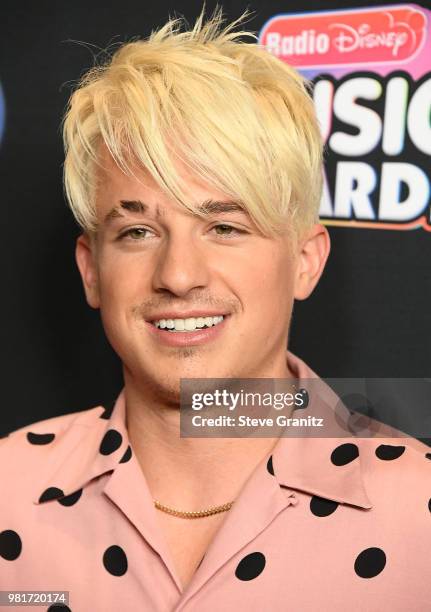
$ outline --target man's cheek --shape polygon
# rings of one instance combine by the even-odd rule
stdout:
[[[109,272],[101,277],[101,288],[103,292],[108,297],[115,301],[127,297],[127,285],[124,281],[125,277],[125,273],[116,272],[114,269]]]

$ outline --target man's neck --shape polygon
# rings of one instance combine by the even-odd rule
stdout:
[[[145,476],[152,497],[169,506],[185,510],[199,510],[229,502],[235,499],[245,482],[263,458],[269,454],[277,442],[279,438],[246,437],[242,438],[202,438],[180,437],[180,413],[179,409],[165,403],[151,393],[135,386],[130,378],[125,376],[126,411],[127,427],[132,448]],[[288,369],[287,363],[283,373],[280,369],[274,372],[274,378],[294,378],[294,374]]]

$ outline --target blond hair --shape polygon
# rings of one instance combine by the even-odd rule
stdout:
[[[159,186],[192,213],[198,204],[187,201],[173,162],[176,154],[200,177],[241,204],[263,234],[269,236],[289,228],[296,235],[317,221],[322,187],[322,140],[307,82],[295,69],[269,53],[263,46],[239,40],[242,35],[258,39],[251,31],[233,31],[235,26],[250,14],[247,8],[242,16],[224,27],[222,8],[217,6],[212,16],[204,23],[204,8],[191,30],[181,30],[185,18],[172,18],[147,38],[124,43],[102,65],[96,65],[86,73],[71,96],[63,121],[63,135],[65,148],[64,179],[65,192],[74,216],[83,229],[94,232],[97,227],[95,205],[96,167],[100,162],[100,145],[104,143],[115,161],[124,172],[132,174],[131,159],[150,173]]]

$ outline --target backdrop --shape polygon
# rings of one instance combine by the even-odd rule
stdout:
[[[332,241],[332,251],[322,280],[309,300],[295,304],[289,347],[323,377],[430,377],[431,345],[431,308],[429,206],[429,152],[425,140],[430,128],[429,87],[416,97],[416,109],[425,105],[425,117],[413,112],[412,122],[422,121],[422,135],[406,134],[403,146],[383,120],[392,121],[400,128],[408,121],[398,106],[387,107],[390,76],[398,76],[390,99],[401,99],[397,92],[407,89],[405,112],[415,90],[425,81],[431,62],[422,51],[428,24],[421,26],[420,17],[388,16],[377,37],[354,24],[354,14],[296,22],[274,19],[287,13],[356,8],[359,4],[273,0],[245,3],[239,0],[222,3],[227,17],[237,18],[247,6],[257,12],[245,26],[259,34],[276,54],[293,57],[309,76],[321,82],[319,92],[327,138],[339,131],[345,134],[328,140],[327,161],[328,190],[323,210]],[[122,385],[120,366],[105,338],[98,313],[87,306],[74,261],[74,244],[79,231],[64,201],[61,178],[63,155],[59,123],[73,84],[93,63],[94,55],[109,44],[137,36],[145,36],[175,13],[184,14],[191,24],[202,9],[201,2],[158,2],[150,7],[137,0],[124,0],[120,3],[77,0],[70,2],[3,2],[0,43],[0,151],[3,284],[1,307],[3,346],[3,393],[0,434],[43,418],[84,409],[113,400]],[[348,115],[355,98],[352,71],[364,78],[363,112],[350,122]],[[409,199],[416,212],[395,220],[398,203]],[[376,117],[375,129],[385,141],[367,142],[366,125]],[[378,69],[366,63],[370,49],[383,54]],[[382,165],[387,162],[385,197],[378,201]],[[338,57],[325,55],[333,33]],[[388,166],[393,161],[416,167],[416,174],[406,174],[406,166]],[[416,61],[422,52],[421,70],[414,73],[408,60]],[[362,135],[365,143],[355,139],[350,150],[347,138]],[[350,50],[353,54],[349,69],[342,65]],[[367,8],[382,6],[382,2],[367,1]],[[349,47],[353,43],[359,51],[359,59]],[[342,23],[335,34],[329,26]],[[329,103],[339,104],[333,115]],[[209,13],[216,3],[207,3]]]

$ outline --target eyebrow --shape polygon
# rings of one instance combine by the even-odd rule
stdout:
[[[104,219],[104,224],[107,225],[115,219],[118,218],[124,218],[125,216],[122,212],[122,210],[133,213],[144,214],[148,212],[150,208],[147,204],[139,200],[120,200],[120,206],[114,206],[106,215]],[[246,212],[244,208],[239,202],[208,199],[201,203],[197,208],[201,213],[212,214],[240,212],[244,213]],[[163,214],[158,205],[156,208],[156,218],[160,218]]]

